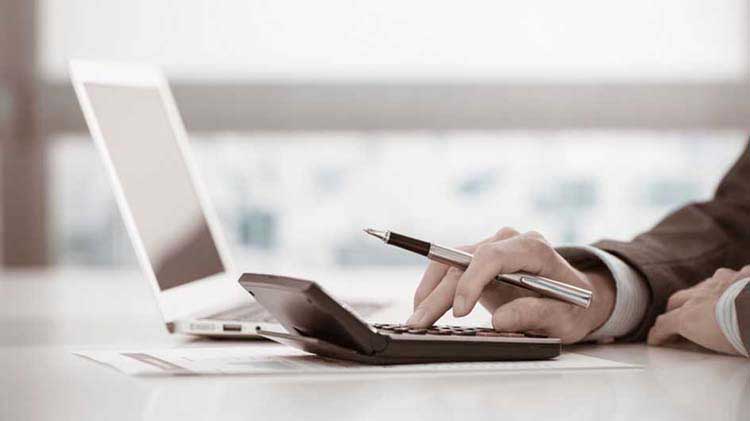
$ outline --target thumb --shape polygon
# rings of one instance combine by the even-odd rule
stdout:
[[[563,343],[574,343],[584,337],[587,331],[582,329],[582,324],[577,321],[576,314],[580,310],[568,304],[547,298],[523,297],[512,301],[498,308],[493,315],[492,323],[495,330],[513,332],[537,332],[550,336],[560,338]]]
[[[523,297],[514,300],[498,308],[493,315],[492,324],[495,330],[500,331],[515,332],[533,330],[545,330],[550,324],[550,307],[544,302],[548,300],[532,297]]]

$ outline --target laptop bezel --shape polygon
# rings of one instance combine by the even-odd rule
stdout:
[[[209,316],[223,310],[248,303],[251,298],[237,283],[238,273],[232,263],[227,245],[217,216],[199,179],[189,146],[187,133],[165,76],[157,67],[141,64],[72,60],[70,64],[70,76],[87,124],[111,180],[116,201],[135,251],[141,269],[151,285],[164,321],[168,326],[176,320]],[[96,116],[86,88],[88,83],[105,85],[152,88],[158,91],[184,161],[198,201],[203,212],[225,271],[205,278],[162,291],[159,286],[154,270],[142,241]]]

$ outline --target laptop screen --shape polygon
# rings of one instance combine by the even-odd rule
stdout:
[[[135,224],[137,231],[161,290],[165,290],[226,271],[199,200],[188,169],[158,89],[153,87],[120,86],[86,83],[85,87],[95,116]]]

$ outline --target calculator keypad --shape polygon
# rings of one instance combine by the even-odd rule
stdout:
[[[447,326],[447,325],[442,326],[434,325],[427,328],[416,328],[401,324],[376,323],[371,325],[381,333],[386,334],[403,334],[426,335],[451,336],[468,336],[491,337],[510,337],[521,338],[525,337],[538,338],[545,338],[545,336],[535,335],[517,332],[499,332],[490,328],[480,327]]]

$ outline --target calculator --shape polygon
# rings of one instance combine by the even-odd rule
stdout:
[[[426,328],[415,328],[400,324],[366,322],[353,311],[330,295],[320,286],[312,281],[276,275],[245,273],[239,279],[239,284],[285,328],[285,332],[273,331],[257,328],[255,333],[268,339],[325,357],[378,365],[450,362],[531,360],[549,359],[558,356],[561,351],[561,339],[518,332],[498,332],[485,327],[433,326]]]

